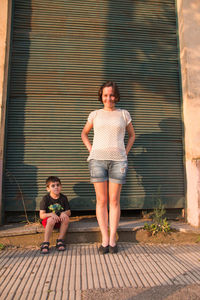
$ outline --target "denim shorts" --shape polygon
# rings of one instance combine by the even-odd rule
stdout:
[[[93,159],[89,161],[89,165],[91,180],[92,183],[99,182],[109,181],[114,183],[123,184],[125,183],[127,171],[128,169],[128,162],[126,161],[122,161],[102,160],[97,160]]]

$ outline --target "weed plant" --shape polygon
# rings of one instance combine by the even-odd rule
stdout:
[[[160,192],[158,190],[158,193],[156,197],[154,195],[154,198],[156,198],[157,205],[153,212],[152,217],[152,222],[151,224],[147,223],[144,224],[144,228],[143,229],[148,231],[151,235],[156,235],[158,232],[169,233],[171,230],[170,224],[168,222],[166,217],[164,217],[164,216],[166,212],[164,205],[160,196]]]

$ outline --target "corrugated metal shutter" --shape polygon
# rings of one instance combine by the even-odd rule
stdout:
[[[115,80],[119,85],[122,97],[119,107],[127,108],[132,116],[137,136],[135,146],[129,157],[129,172],[126,184],[123,188],[121,204],[122,208],[153,208],[153,195],[159,191],[168,208],[184,207],[184,182],[182,134],[176,27],[175,5],[173,0],[166,0],[104,1],[30,0],[14,0],[13,34],[10,88],[10,95],[8,101],[8,120],[5,193],[5,209],[9,211],[22,209],[21,199],[22,193],[28,210],[38,209],[40,200],[45,192],[45,179],[50,175],[56,175],[61,178],[63,185],[63,192],[68,195],[72,209],[95,209],[95,194],[92,186],[89,182],[89,174],[86,160],[87,152],[80,138],[81,131],[90,111],[102,107],[97,101],[97,90],[104,81],[110,79]]]

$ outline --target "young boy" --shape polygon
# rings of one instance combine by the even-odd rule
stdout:
[[[71,213],[68,200],[66,196],[61,193],[61,182],[59,178],[54,176],[49,176],[46,181],[46,187],[49,194],[45,195],[40,203],[40,217],[42,220],[42,224],[45,228],[44,241],[41,245],[41,254],[45,254],[49,253],[49,240],[51,235],[54,228],[59,228],[59,235],[57,240],[56,247],[58,251],[65,251],[66,247],[64,240],[65,235],[68,227],[69,221],[69,217]]]

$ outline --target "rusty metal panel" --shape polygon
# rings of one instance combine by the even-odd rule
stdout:
[[[97,1],[31,0],[14,0],[12,55],[10,74],[10,90],[8,104],[6,168],[5,173],[5,210],[10,211],[22,210],[22,196],[25,201],[28,210],[37,210],[42,196],[45,192],[45,179],[50,175],[58,175],[63,183],[63,192],[68,195],[72,209],[95,209],[95,194],[92,186],[89,182],[89,174],[86,159],[88,154],[80,138],[81,131],[90,111],[101,107],[97,100],[97,91],[101,83],[109,79],[115,80],[120,87],[121,99],[119,106],[127,109],[131,113],[137,136],[134,148],[129,155],[129,172],[126,184],[123,188],[121,206],[125,209],[153,208],[152,196],[159,191],[168,208],[184,207],[184,179],[180,88],[179,81],[175,5],[174,0],[160,0],[155,4],[154,0],[118,1],[101,0]]]

